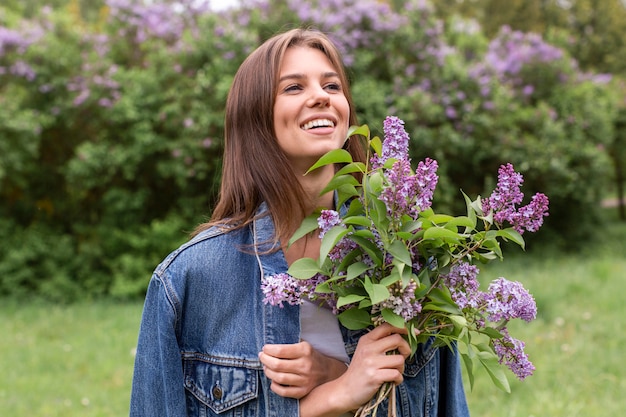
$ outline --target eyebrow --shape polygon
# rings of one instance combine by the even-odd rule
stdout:
[[[294,73],[296,74],[288,74],[283,76],[279,78],[279,83],[284,81],[287,80],[294,79],[298,80],[307,78],[306,75],[298,73]],[[331,78],[335,77],[339,78],[339,74],[335,72],[326,72],[322,73],[322,78]]]

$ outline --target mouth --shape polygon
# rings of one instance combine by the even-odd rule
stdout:
[[[335,127],[335,123],[332,120],[328,119],[315,119],[306,123],[301,126],[301,129],[305,130],[305,131],[318,128],[322,128]]]

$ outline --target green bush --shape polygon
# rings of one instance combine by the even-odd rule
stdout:
[[[551,199],[551,215],[539,239],[547,238],[550,229],[563,246],[581,242],[600,220],[599,202],[614,176],[607,170],[609,156],[620,155],[616,129],[618,96],[612,87],[580,73],[569,56],[535,36],[506,29],[489,41],[474,23],[455,18],[443,23],[426,1],[389,2],[345,0],[339,2],[278,0],[221,12],[203,10],[196,1],[99,1],[59,0],[50,7],[29,7],[13,0],[0,7],[0,217],[2,221],[0,263],[0,294],[24,296],[34,294],[61,301],[110,295],[123,298],[140,296],[156,263],[185,239],[185,233],[206,218],[214,201],[219,181],[225,99],[234,74],[244,57],[265,38],[290,27],[310,25],[329,33],[345,53],[359,119],[380,133],[384,117],[393,114],[404,120],[411,135],[414,161],[428,156],[440,161],[440,185],[435,200],[444,209],[463,210],[459,188],[472,195],[489,193],[495,182],[499,164],[510,162],[525,175],[524,193],[545,192]]]

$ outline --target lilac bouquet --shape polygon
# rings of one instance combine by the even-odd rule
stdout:
[[[401,120],[395,117],[387,117],[384,123],[384,141],[377,137],[371,138],[367,125],[351,128],[348,135],[362,135],[368,139],[368,163],[354,162],[347,151],[340,149],[325,154],[310,170],[329,164],[342,165],[323,192],[335,191],[338,196],[340,211],[323,210],[307,218],[292,238],[292,242],[319,228],[321,241],[319,259],[303,258],[293,263],[287,273],[263,277],[264,302],[281,307],[284,302],[297,306],[305,299],[330,305],[344,326],[355,331],[387,322],[397,327],[408,329],[407,339],[414,353],[420,343],[432,338],[441,346],[456,344],[468,372],[470,384],[474,381],[474,367],[482,365],[497,386],[509,393],[510,387],[501,365],[505,365],[521,380],[532,374],[534,368],[524,351],[524,343],[508,334],[507,325],[513,319],[532,321],[536,316],[536,302],[520,283],[499,278],[490,283],[486,291],[479,290],[477,264],[503,258],[500,241],[512,241],[524,248],[523,232],[536,232],[548,214],[548,198],[540,193],[533,196],[529,204],[521,206],[524,196],[520,189],[523,179],[510,163],[500,167],[496,188],[488,198],[472,200],[463,193],[467,209],[465,217],[435,213],[431,207],[437,180],[437,161],[428,158],[419,162],[414,171],[409,157],[409,137]],[[356,414],[363,416],[374,410],[383,397],[394,394],[393,387],[383,386],[380,394]],[[352,173],[362,173],[362,181],[358,181]]]

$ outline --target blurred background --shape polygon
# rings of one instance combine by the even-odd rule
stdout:
[[[626,5],[620,0],[231,0],[3,0],[0,6],[0,360],[0,416],[118,416],[127,414],[133,358],[144,293],[153,268],[210,214],[219,182],[225,98],[238,66],[253,49],[273,34],[297,26],[311,26],[328,33],[343,51],[360,120],[378,133],[387,114],[405,120],[414,160],[430,157],[438,160],[440,181],[433,203],[437,210],[463,214],[465,206],[460,190],[472,197],[489,194],[495,185],[499,165],[510,161],[524,176],[523,192],[528,196],[541,191],[550,197],[550,214],[540,232],[527,237],[527,251],[505,247],[505,263],[483,268],[484,280],[498,276],[521,281],[537,297],[539,319],[517,328],[538,371],[525,382],[513,381],[511,395],[492,388],[487,375],[480,375],[468,398],[474,416],[618,416],[626,407],[626,373],[623,369],[625,309],[622,299],[626,277],[626,217],[624,199],[626,162]]]

